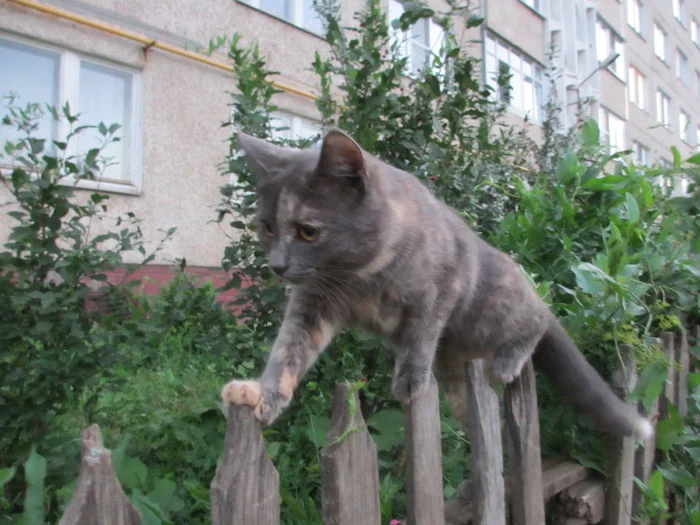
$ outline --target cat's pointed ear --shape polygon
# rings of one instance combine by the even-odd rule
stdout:
[[[367,182],[367,170],[363,152],[359,145],[347,134],[337,129],[332,129],[327,132],[322,144],[319,163],[317,169],[318,174],[322,176],[330,176],[350,178],[359,186],[364,187]]]
[[[290,154],[290,150],[273,144],[261,139],[253,137],[239,130],[237,135],[239,147],[245,152],[247,161],[253,173],[260,183],[268,179],[287,161]]]

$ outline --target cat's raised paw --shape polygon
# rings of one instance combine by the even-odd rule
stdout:
[[[226,384],[222,390],[222,400],[226,403],[256,407],[261,404],[262,394],[261,384],[256,381],[252,381],[235,380]]]

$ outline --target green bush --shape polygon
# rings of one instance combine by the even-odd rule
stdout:
[[[2,121],[2,127],[16,130],[20,138],[5,143],[1,162],[13,165],[11,176],[0,178],[11,198],[7,215],[13,221],[9,238],[0,254],[0,434],[0,466],[9,466],[27,455],[31,446],[39,440],[55,417],[67,411],[78,396],[94,381],[108,372],[119,358],[111,331],[113,319],[89,310],[87,305],[94,293],[89,281],[100,284],[106,280],[105,271],[122,264],[122,255],[131,251],[140,252],[147,263],[154,255],[147,256],[137,219],[131,214],[111,220],[106,213],[108,196],[98,193],[87,194],[85,199],[75,199],[72,186],[81,179],[93,179],[109,162],[101,157],[102,148],[117,140],[118,125],[78,126],[78,117],[72,114],[67,104],[60,113],[50,107],[46,108],[55,121],[65,120],[70,129],[65,142],[54,141],[50,144],[34,135],[44,110],[34,103],[20,109],[9,97],[6,117]],[[69,154],[71,142],[94,127],[102,138],[102,145],[81,155]],[[115,221],[107,234],[96,235],[90,231],[97,222]]]

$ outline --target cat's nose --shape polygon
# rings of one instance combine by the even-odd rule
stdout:
[[[278,276],[282,277],[288,268],[288,265],[287,265],[283,263],[278,263],[276,264],[271,264],[270,266],[273,272],[277,274]]]

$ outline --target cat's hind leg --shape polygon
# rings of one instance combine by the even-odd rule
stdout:
[[[433,366],[433,370],[437,380],[443,390],[446,399],[454,416],[458,419],[465,431],[467,427],[467,390],[466,357],[458,349],[452,348],[446,345],[441,345],[437,351]]]
[[[498,346],[491,356],[487,358],[487,372],[492,384],[500,383],[509,384],[521,374],[523,368],[534,352],[535,348],[541,337],[539,334],[536,338],[534,337],[514,343],[504,343]]]

